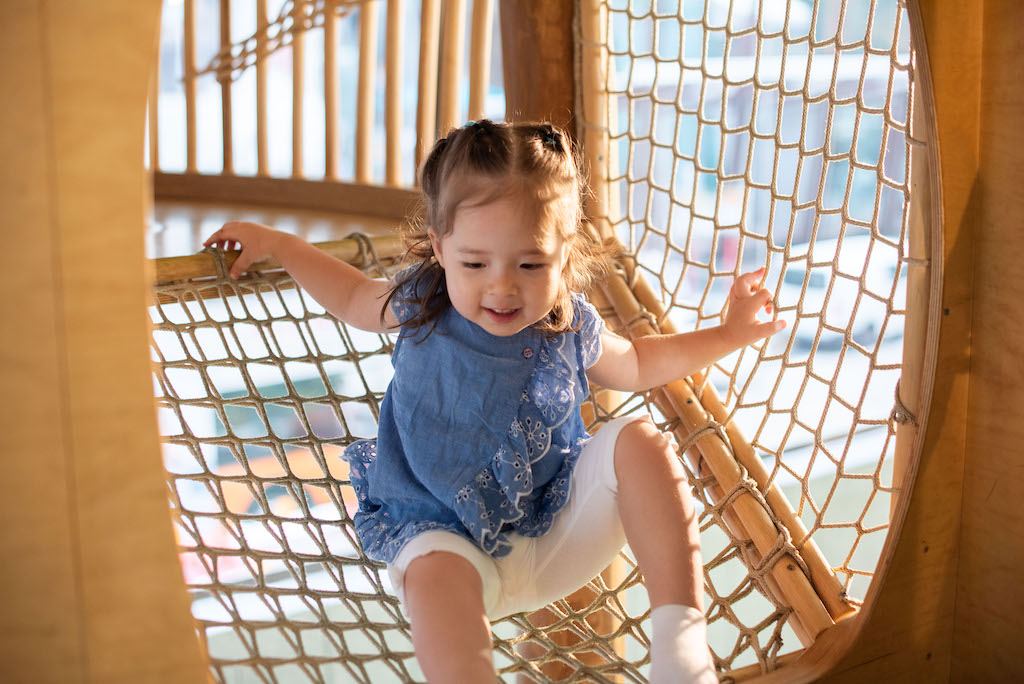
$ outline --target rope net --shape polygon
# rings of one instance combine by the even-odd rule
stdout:
[[[398,606],[382,564],[364,558],[350,518],[358,508],[340,452],[354,440],[375,435],[378,407],[391,376],[392,338],[349,328],[331,317],[281,270],[261,272],[236,282],[226,278],[223,254],[209,253],[216,275],[156,285],[152,308],[155,385],[171,501],[187,584],[193,593],[193,612],[219,681],[307,681],[417,681],[423,679],[412,653],[409,627]],[[628,559],[611,585],[596,577],[585,605],[558,602],[542,619],[516,615],[494,624],[496,659],[501,673],[525,673],[537,681],[548,680],[541,668],[550,663],[566,663],[581,678],[605,679],[612,672],[624,673],[629,681],[644,681],[639,666],[646,656],[647,639],[639,615],[631,615],[624,605],[626,589],[640,585],[634,562]],[[360,235],[323,247],[338,253],[354,240],[360,248],[353,263],[376,277],[394,272],[394,259],[377,257],[370,239]],[[596,634],[586,617],[599,613],[615,619],[615,630]],[[615,652],[626,640],[638,654],[630,663]]]
[[[617,0],[579,8],[598,18],[589,28],[582,16],[578,48],[584,68],[590,55],[607,77],[606,91],[580,93],[579,123],[596,188],[595,227],[628,250],[618,272],[591,295],[612,329],[632,336],[716,325],[734,276],[761,266],[786,330],[765,343],[730,355],[700,375],[642,396],[597,392],[588,412],[594,428],[609,417],[644,410],[675,436],[700,506],[710,647],[724,678],[771,670],[862,601],[884,543],[894,493],[892,463],[897,421],[914,419],[893,402],[901,367],[911,150],[922,146],[909,135],[914,62],[905,7],[894,0],[766,3]],[[352,526],[355,500],[340,453],[353,440],[375,436],[378,407],[391,376],[392,339],[340,325],[278,269],[270,266],[239,282],[225,278],[223,257],[213,253],[206,276],[157,284],[152,307],[155,383],[170,495],[194,615],[219,681],[421,681],[408,629],[381,565],[364,558]],[[516,615],[494,624],[496,663],[502,676],[540,681],[646,681],[649,604],[628,547],[613,566],[578,594],[532,616]],[[376,277],[394,272],[397,253],[359,236],[328,246]],[[335,3],[311,5],[309,26]],[[210,69],[224,73],[249,65],[244,61]]]
[[[619,277],[627,285],[615,307],[631,329],[638,315],[649,319],[637,335],[718,325],[733,278],[763,266],[777,316],[789,324],[782,334],[726,357],[680,389],[676,402],[656,394],[645,400],[647,410],[686,424],[680,441],[705,510],[702,531],[710,642],[719,662],[728,672],[755,655],[760,666],[771,669],[783,643],[809,643],[821,629],[862,602],[886,537],[894,494],[893,461],[897,423],[915,420],[894,398],[902,366],[912,151],[923,156],[923,143],[910,135],[915,62],[906,7],[895,0],[785,3],[612,0],[584,4],[594,20],[581,19],[578,62],[600,76],[601,89],[579,93],[581,138],[586,139],[598,200],[592,213],[605,236],[619,239],[628,254]],[[801,566],[829,615],[800,603],[805,589],[780,586],[780,573],[771,571],[781,553]],[[766,519],[739,510],[737,498],[750,494]],[[714,436],[701,444],[700,431]]]

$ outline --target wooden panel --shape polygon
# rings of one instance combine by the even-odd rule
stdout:
[[[8,467],[25,468],[24,478],[10,482],[24,491],[3,499],[5,550],[4,583],[4,675],[13,681],[69,681],[124,682],[203,681],[206,675],[173,542],[151,392],[142,236],[147,186],[141,157],[148,78],[155,59],[160,0],[112,0],[102,3],[51,2],[17,3],[17,10],[1,10],[4,42],[25,48],[1,62],[5,73],[22,70],[36,83],[4,91],[19,93],[19,114],[4,113],[28,135],[5,144],[5,168],[31,172],[26,200],[18,200],[19,183],[3,183],[5,223],[25,249],[11,250],[13,285],[5,294],[7,319],[22,342],[12,346],[22,352],[27,364],[4,379],[4,434],[20,440],[31,432],[35,442],[9,451]],[[17,212],[25,227],[8,221],[7,211]],[[8,503],[25,506],[8,516]],[[27,389],[23,396],[8,394],[17,387]]]
[[[961,538],[951,680],[959,682],[1024,680],[1018,621],[1024,612],[1024,593],[1018,586],[1024,565],[1024,381],[1024,366],[1017,346],[1024,337],[1024,310],[1019,285],[1024,279],[1024,234],[1021,229],[1024,218],[1024,93],[1019,86],[1024,67],[1020,27],[1024,17],[1024,6],[1016,0],[986,0],[984,13],[983,74],[981,94],[980,163],[980,224],[972,242],[974,259],[974,291],[969,404]]]
[[[60,301],[59,284],[54,258],[53,213],[48,197],[52,167],[46,119],[45,46],[39,39],[43,33],[43,3],[0,3],[0,92],[18,94],[18,107],[0,107],[0,126],[5,163],[0,164],[0,222],[4,227],[5,247],[0,256],[7,282],[0,309],[4,325],[4,361],[0,365],[0,453],[4,454],[4,477],[0,478],[0,538],[5,555],[0,589],[0,659],[5,676],[17,681],[84,682],[84,655],[80,622],[68,618],[79,604],[73,510],[74,501],[68,489],[70,446],[66,432],[66,406],[59,391],[63,377],[57,313]]]

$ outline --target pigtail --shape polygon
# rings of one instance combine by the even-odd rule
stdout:
[[[457,131],[452,130],[447,136],[438,140],[421,164],[417,174],[421,191],[419,210],[400,227],[400,234],[406,245],[406,253],[403,262],[416,264],[399,272],[385,298],[380,313],[380,319],[383,324],[387,310],[399,292],[412,292],[409,302],[418,311],[410,319],[400,322],[403,326],[414,330],[427,323],[433,323],[430,330],[450,303],[446,293],[443,270],[434,257],[433,249],[429,239],[428,228],[436,218],[438,199],[446,154],[452,146]]]

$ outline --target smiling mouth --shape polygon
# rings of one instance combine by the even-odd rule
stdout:
[[[497,322],[508,322],[515,318],[520,310],[517,308],[503,309],[485,308],[491,318]]]

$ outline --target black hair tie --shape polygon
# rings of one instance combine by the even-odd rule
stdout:
[[[550,124],[546,124],[540,131],[542,135],[541,140],[544,145],[553,151],[558,152],[562,151],[562,147],[559,134]]]

